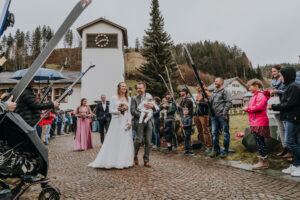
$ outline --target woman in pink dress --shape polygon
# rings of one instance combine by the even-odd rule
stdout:
[[[76,109],[75,116],[78,117],[76,135],[74,147],[74,150],[86,150],[90,148],[93,148],[91,131],[90,122],[90,118],[91,118],[93,114],[90,108],[87,104],[87,99],[83,98],[81,101],[81,105]]]

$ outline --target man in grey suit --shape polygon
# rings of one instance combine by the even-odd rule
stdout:
[[[147,122],[139,123],[139,120],[141,112],[138,109],[139,104],[143,101],[146,95],[146,87],[145,83],[141,82],[139,82],[137,86],[137,89],[138,95],[132,98],[131,103],[131,112],[134,117],[135,126],[134,128],[136,131],[136,137],[134,145],[135,149],[135,151],[134,162],[137,166],[139,162],[137,156],[138,156],[138,152],[142,142],[143,136],[145,137],[145,150],[143,160],[144,158],[144,166],[147,167],[151,167],[149,160],[149,156],[151,148],[152,131],[153,123],[152,119]],[[155,110],[154,106],[151,104],[145,104],[145,108],[147,109],[151,109]],[[145,118],[148,117],[146,113]]]

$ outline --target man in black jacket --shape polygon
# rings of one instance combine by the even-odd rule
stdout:
[[[16,108],[15,112],[19,114],[24,120],[26,122],[31,126],[34,127],[39,120],[40,120],[41,114],[41,110],[57,108],[59,107],[59,103],[55,102],[41,103],[37,101],[36,97],[33,92],[32,87],[35,81],[31,81],[27,88],[24,91],[20,97]]]
[[[287,67],[280,70],[280,77],[282,81],[286,86],[286,89],[282,96],[280,104],[273,104],[268,108],[277,111],[281,111],[279,116],[281,120],[286,122],[286,137],[285,135],[287,146],[291,150],[292,154],[293,164],[288,168],[281,171],[284,173],[290,174],[293,176],[300,176],[300,89],[299,85],[295,82],[296,76],[296,72],[294,68],[290,67]]]
[[[97,104],[96,109],[96,113],[97,119],[99,122],[99,130],[101,142],[103,145],[104,139],[104,130],[107,132],[110,122],[111,118],[111,114],[109,112],[109,103],[110,102],[106,101],[106,97],[103,93],[101,96],[101,101]]]

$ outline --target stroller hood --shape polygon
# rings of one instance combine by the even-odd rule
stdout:
[[[22,146],[22,147],[26,152],[33,153],[40,156],[43,159],[44,163],[42,168],[40,172],[42,175],[47,176],[48,166],[48,150],[38,136],[36,130],[30,126],[23,120],[21,116],[15,113],[7,113],[3,121],[0,125],[0,139],[7,142],[10,147],[12,148],[21,143],[22,142],[26,142]]]

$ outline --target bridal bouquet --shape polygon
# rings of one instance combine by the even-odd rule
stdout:
[[[126,104],[122,103],[119,105],[119,110],[122,115],[124,115],[127,110],[128,110],[128,106]]]

